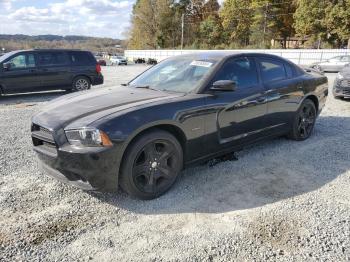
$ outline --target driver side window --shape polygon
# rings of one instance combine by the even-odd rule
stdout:
[[[35,62],[34,55],[32,54],[27,55],[25,54],[21,54],[14,57],[7,62],[8,63],[11,65],[11,70],[22,69],[35,67]]]
[[[214,82],[221,80],[230,80],[235,82],[238,89],[249,88],[258,85],[258,78],[255,61],[250,58],[245,57],[241,58],[236,58],[228,60],[222,67],[218,72],[214,78]]]

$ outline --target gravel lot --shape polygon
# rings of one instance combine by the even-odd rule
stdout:
[[[350,261],[350,101],[336,100],[330,95],[325,109],[318,120],[313,136],[307,142],[295,142],[281,138],[272,140],[238,152],[239,161],[219,163],[213,167],[204,165],[185,170],[176,184],[165,196],[153,201],[141,201],[132,199],[122,192],[115,194],[89,193],[63,184],[41,173],[31,148],[30,127],[30,118],[46,102],[65,93],[63,92],[0,97],[1,130],[0,147],[0,261],[210,261]],[[146,66],[104,67],[106,86],[124,82],[141,72]],[[330,83],[334,81],[334,75],[329,75]]]

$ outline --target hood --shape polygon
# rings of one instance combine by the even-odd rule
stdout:
[[[139,88],[119,87],[115,87],[111,88],[104,88],[91,91],[92,90],[63,96],[48,103],[40,112],[33,116],[32,123],[51,129],[65,128],[70,125],[77,127],[83,127],[103,117],[116,112],[143,105],[180,96],[184,94],[171,94],[164,92],[153,90]]]

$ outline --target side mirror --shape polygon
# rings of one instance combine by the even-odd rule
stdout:
[[[11,63],[5,63],[4,62],[3,67],[5,70],[10,70],[11,68]]]
[[[215,82],[214,81],[212,88],[211,86],[210,90],[215,91],[235,91],[236,89],[236,83],[234,81],[228,80],[220,80]]]

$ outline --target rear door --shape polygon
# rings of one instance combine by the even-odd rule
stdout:
[[[40,76],[42,82],[41,85],[42,89],[48,90],[53,89],[59,88],[67,86],[70,86],[72,81],[71,76],[68,56],[66,52],[62,51],[46,51],[44,52],[38,52],[37,56],[38,66],[38,73]]]
[[[35,91],[39,88],[41,83],[40,79],[38,75],[36,64],[35,54],[31,52],[25,52],[21,53],[18,53],[4,61],[4,63],[8,63],[11,65],[10,69],[1,69],[2,71],[1,81],[3,88],[4,93],[8,93],[29,92]]]
[[[96,67],[97,62],[94,56],[90,52],[86,51],[71,51],[67,54],[69,54],[69,58],[71,62],[71,71],[74,76],[81,75],[87,76],[91,79],[92,79],[97,76]]]
[[[303,84],[301,78],[296,76],[297,73],[292,65],[285,61],[275,58],[258,57],[258,63],[262,80],[266,91],[267,107],[267,114],[265,118],[266,124],[268,126],[267,131],[273,134],[274,130],[279,132],[288,129],[292,118],[293,118],[295,111],[300,99],[303,94],[302,90]]]

